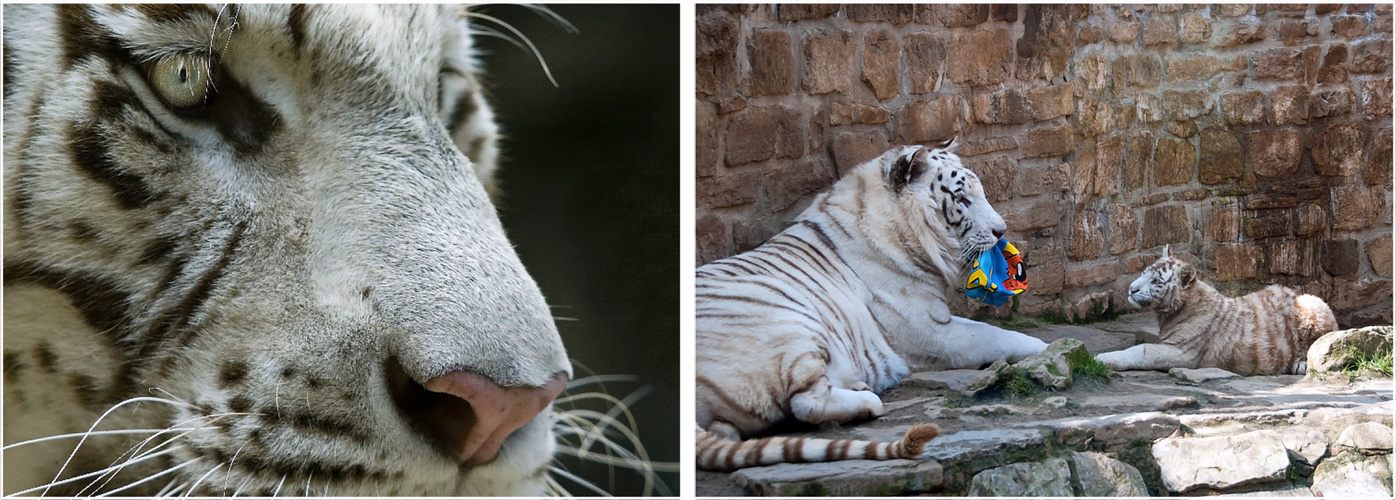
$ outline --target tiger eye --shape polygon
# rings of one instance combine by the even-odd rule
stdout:
[[[150,69],[150,79],[153,87],[168,104],[177,108],[188,108],[202,103],[207,93],[210,82],[209,59],[195,55],[172,55],[159,60]]]

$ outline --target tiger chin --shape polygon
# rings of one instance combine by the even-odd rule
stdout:
[[[901,441],[889,443],[775,437],[743,442],[787,418],[815,424],[879,417],[886,412],[878,395],[914,370],[973,368],[1001,359],[1016,360],[1042,351],[1047,344],[1032,337],[952,315],[947,302],[971,260],[994,245],[1008,228],[986,199],[979,179],[951,151],[953,139],[935,147],[909,146],[895,148],[851,170],[826,193],[819,195],[789,228],[753,250],[699,267],[696,273],[696,368],[697,466],[704,470],[727,470],[774,463],[862,459],[916,458],[940,430],[931,423],[911,427]]]
[[[4,6],[4,492],[31,495],[542,495],[556,444],[551,403],[571,377],[571,366],[543,296],[510,244],[486,190],[495,167],[497,128],[482,89],[468,12],[452,6],[248,5],[33,5]]]
[[[1338,329],[1332,310],[1321,298],[1276,285],[1239,297],[1226,297],[1199,278],[1196,269],[1186,262],[1173,257],[1166,245],[1161,256],[1130,285],[1128,301],[1137,307],[1153,309],[1159,321],[1160,342],[1097,355],[1096,359],[1114,370],[1168,370],[1172,368],[1221,368],[1244,376],[1306,373],[1307,350],[1323,334]]]

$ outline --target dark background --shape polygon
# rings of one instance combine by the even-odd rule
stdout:
[[[606,392],[621,399],[646,385],[653,391],[632,406],[642,439],[653,461],[678,462],[678,423],[679,323],[679,6],[551,6],[580,31],[573,35],[524,7],[501,5],[476,9],[513,25],[535,43],[560,86],[553,87],[533,54],[496,38],[476,36],[477,45],[484,53],[486,86],[505,134],[499,177],[503,195],[498,205],[504,224],[522,259],[558,316],[577,319],[557,322],[579,378],[587,375],[583,366],[599,374],[635,375],[640,381],[606,385]],[[640,495],[643,482],[638,473],[560,458],[566,468],[617,495]],[[575,495],[595,494],[560,478],[559,482]],[[661,475],[671,492],[678,489],[677,473]]]

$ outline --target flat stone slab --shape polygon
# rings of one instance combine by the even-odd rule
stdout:
[[[995,456],[1004,452],[1019,450],[1042,445],[1045,441],[1043,434],[1036,429],[995,429],[997,430],[963,431],[938,437],[927,444],[923,452],[924,456],[947,464],[989,456]]]
[[[1082,496],[1091,497],[1140,497],[1149,496],[1147,488],[1142,476],[1135,467],[1100,453],[1088,452],[1073,452],[1070,457],[1073,472],[1072,479],[1072,488]]]
[[[982,471],[974,476],[969,487],[969,496],[990,497],[1073,497],[1070,469],[1065,459],[1056,458],[1040,462],[1016,463]]]
[[[1317,464],[1328,452],[1328,438],[1322,430],[1299,426],[1289,426],[1275,429],[1286,449],[1300,456],[1307,464]]]
[[[1242,493],[1236,493],[1217,495],[1217,497],[1262,497],[1266,498],[1279,497],[1313,497],[1315,496],[1310,489],[1302,486],[1292,486],[1270,491],[1265,491]]]
[[[1163,485],[1171,492],[1184,493],[1200,489],[1222,490],[1259,483],[1285,481],[1290,464],[1286,450],[1279,436],[1274,431],[1264,430],[1226,437],[1178,438],[1164,439],[1153,446],[1152,453],[1159,467]]]
[[[1168,372],[1170,376],[1189,382],[1199,384],[1213,380],[1239,378],[1241,375],[1219,368],[1202,368],[1198,369],[1178,368],[1172,368]]]
[[[1336,444],[1368,451],[1391,451],[1393,447],[1393,432],[1391,427],[1373,422],[1366,422],[1350,426],[1343,431],[1337,439]]]
[[[1119,445],[1138,440],[1151,441],[1165,437],[1178,430],[1180,424],[1177,417],[1159,412],[1147,412],[1083,418],[1070,418],[1017,424],[1023,426],[1031,426],[1046,429],[1053,433],[1061,443],[1071,446],[1083,443],[1089,438],[1109,445]]]
[[[1312,484],[1310,488],[1316,495],[1320,494],[1327,498],[1341,497],[1360,498],[1370,498],[1391,497],[1392,468],[1390,455],[1368,457],[1352,450],[1321,462],[1315,470]]]
[[[943,482],[943,468],[935,460],[852,460],[848,461],[807,464],[787,464],[743,469],[732,473],[732,480],[748,494],[767,496],[881,496],[920,493],[938,488]]]
[[[972,385],[995,376],[992,372],[985,370],[944,370],[946,371],[922,372],[914,373],[902,380],[901,384],[912,387],[918,387],[928,389],[943,389],[958,392],[964,391]]]

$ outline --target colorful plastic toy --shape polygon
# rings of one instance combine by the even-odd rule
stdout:
[[[1024,262],[1020,253],[1013,245],[1001,238],[994,247],[982,253],[977,260],[968,277],[964,292],[974,300],[994,306],[1002,305],[1027,288],[1027,280]]]

